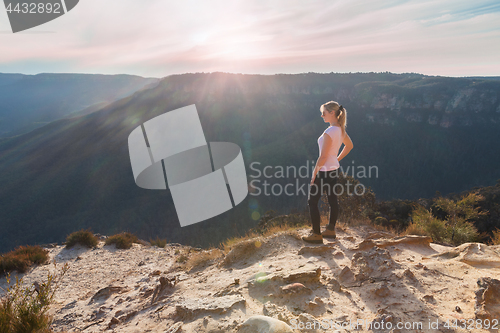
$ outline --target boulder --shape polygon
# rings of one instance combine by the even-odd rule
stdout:
[[[496,319],[500,318],[500,280],[494,279],[487,277],[479,278],[477,282],[479,289],[475,292],[476,298],[475,313],[476,319],[483,319],[481,320],[490,319]]]
[[[278,272],[262,275],[257,276],[249,281],[249,285],[253,285],[260,284],[267,282],[293,283],[295,282],[306,283],[318,283],[320,279],[321,275],[321,268],[318,268],[314,270],[301,270],[293,271],[288,273]]]
[[[237,332],[240,333],[293,333],[293,331],[289,325],[280,320],[265,316],[257,315],[258,316],[253,316],[246,320],[239,328]]]
[[[500,254],[498,250],[493,246],[489,246],[484,244],[478,243],[465,243],[448,251],[430,256],[442,259],[452,259],[456,260],[475,266],[487,266],[500,267]]]

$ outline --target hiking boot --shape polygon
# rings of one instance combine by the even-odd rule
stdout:
[[[322,244],[323,242],[323,238],[321,234],[316,234],[312,232],[311,233],[311,234],[307,236],[303,236],[302,239],[304,241],[310,243]]]
[[[330,239],[334,239],[336,238],[336,234],[335,230],[329,230],[327,229],[321,233],[322,237]]]

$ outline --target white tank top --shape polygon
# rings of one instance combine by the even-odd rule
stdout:
[[[329,135],[332,141],[332,146],[331,144],[330,150],[327,154],[327,158],[325,163],[323,167],[321,167],[320,171],[329,171],[334,170],[339,168],[340,166],[337,156],[340,148],[342,144],[342,131],[340,127],[336,126],[329,126],[318,139],[318,143],[320,152],[321,153],[325,135]]]

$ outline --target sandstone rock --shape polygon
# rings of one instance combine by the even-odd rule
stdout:
[[[206,298],[200,299],[188,299],[181,302],[176,305],[176,313],[180,318],[184,318],[189,319],[193,318],[200,314],[212,313],[219,314],[225,313],[229,310],[236,305],[245,303],[245,299],[240,295],[227,295],[229,296],[224,296],[210,299]]]
[[[374,292],[377,296],[381,297],[385,297],[389,295],[390,294],[390,290],[387,285],[383,284],[374,290]]]
[[[257,315],[258,316],[253,316],[246,320],[239,328],[237,333],[294,333],[290,326],[285,323],[284,322],[270,317]]]
[[[301,313],[298,318],[299,323],[297,323],[298,328],[299,327],[304,327],[304,331],[309,332],[314,332],[318,331],[315,329],[320,329],[321,327],[321,322],[316,319],[315,317],[310,314],[306,313]]]
[[[384,232],[378,231],[376,232],[372,232],[365,238],[368,239],[373,239],[388,238],[392,238],[393,236],[394,235],[388,232]]]
[[[295,283],[293,282],[310,283],[318,283],[320,279],[321,275],[321,268],[318,268],[314,270],[302,270],[294,271],[290,273],[277,272],[255,277],[255,278],[250,280],[249,283],[250,285],[254,285],[257,283],[274,282]]]
[[[282,287],[280,287],[280,290],[281,294],[295,295],[306,294],[311,294],[312,290],[311,289],[304,286],[303,284],[299,283],[293,283]]]
[[[408,245],[420,245],[430,247],[430,243],[432,242],[432,238],[428,236],[424,236],[410,235],[402,237],[397,237],[389,239],[380,239],[372,240],[375,238],[379,238],[380,234],[376,234],[375,236],[369,236],[354,248],[353,250],[360,251],[365,251],[374,247],[384,248],[390,246],[395,246],[403,244]]]
[[[172,291],[176,284],[177,284],[178,280],[177,276],[170,277],[166,276],[163,276],[159,278],[159,285],[157,285],[153,293],[152,299],[151,300],[151,304],[164,298],[165,294],[168,292]]]
[[[340,292],[341,288],[339,281],[338,281],[334,278],[333,278],[328,282],[328,286],[329,286],[336,292]]]
[[[500,280],[484,277],[486,278],[479,278],[477,283],[480,289],[475,292],[476,297],[475,314],[476,318],[484,320],[487,319],[496,319],[500,318]]]
[[[435,257],[443,259],[452,259],[460,261],[466,263],[470,265],[483,265],[496,267],[500,267],[500,254],[494,246],[489,246],[484,244],[478,243],[465,243],[448,251],[438,254],[433,255],[430,257]]]
[[[214,295],[215,297],[219,297],[229,295],[235,295],[240,294],[241,296],[241,293],[238,288],[239,284],[239,279],[234,279],[235,281],[236,282],[232,283],[221,290],[217,291]]]
[[[300,271],[288,274],[283,277],[283,281],[289,283],[295,282],[310,283],[315,283],[319,282],[321,275],[321,268],[317,268],[316,270]]]
[[[180,330],[183,324],[182,322],[178,322],[176,323],[169,328],[165,333],[176,333],[180,332]]]
[[[268,301],[263,306],[263,314],[266,316],[274,318],[282,321],[290,325],[290,321],[296,317],[284,306],[280,306],[275,304]]]
[[[437,302],[436,301],[433,295],[425,295],[424,294],[423,299],[425,302],[433,304]]]
[[[137,311],[131,311],[117,318],[120,322],[125,322],[132,318],[133,317],[139,312]]]
[[[365,239],[355,247],[354,246],[353,250],[358,251],[365,251],[372,248],[376,245],[374,241],[367,239]]]
[[[330,253],[336,247],[329,245],[323,245],[321,246],[305,246],[301,248],[298,252],[299,255],[307,254],[322,255],[320,254]]]
[[[108,325],[108,329],[113,328],[111,327],[120,323],[120,322],[117,318],[113,317],[110,321]]]
[[[376,278],[390,275],[390,271],[398,266],[393,260],[388,250],[376,247],[367,252],[363,251],[357,252],[353,255],[351,263],[351,268],[357,281],[364,281],[369,277]]]
[[[355,278],[354,279],[354,274],[349,267],[345,266],[342,270],[338,277],[338,280],[343,284],[350,283],[354,282]]]
[[[390,312],[384,309],[379,309],[376,316],[372,322],[371,324],[373,328],[374,328],[378,331],[384,331],[384,327],[388,327],[383,325],[386,323],[391,323],[396,322],[398,321],[396,317]]]
[[[120,293],[125,291],[125,288],[120,286],[109,286],[99,290],[91,299],[89,303],[91,303],[95,302],[99,300],[103,300],[109,298],[112,294],[116,293]]]
[[[403,244],[408,245],[415,245],[430,246],[431,241],[432,243],[432,238],[428,236],[406,235],[408,236],[401,237],[397,237],[392,239],[378,240],[375,242],[378,247],[384,248],[390,246],[394,246]]]
[[[405,277],[411,280],[416,280],[416,278],[413,272],[409,269],[405,269],[403,273],[403,277]]]

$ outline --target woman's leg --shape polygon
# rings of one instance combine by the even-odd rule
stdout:
[[[336,194],[334,193],[329,193],[328,196],[328,201],[330,206],[330,210],[329,223],[327,226],[328,231],[329,230],[335,230],[335,228],[336,222],[338,218],[339,210],[338,198]]]
[[[340,190],[336,186],[338,183],[338,171],[333,171],[329,173],[328,183],[329,185],[329,191],[327,192],[328,200],[330,206],[330,210],[329,223],[326,228],[328,230],[334,231],[338,217],[339,213],[339,206],[337,192]]]
[[[318,172],[313,185],[310,186],[308,200],[309,211],[310,213],[313,232],[316,234],[321,234],[320,227],[320,214],[318,204],[322,194],[322,188],[321,183],[324,181],[320,177],[321,172]]]

